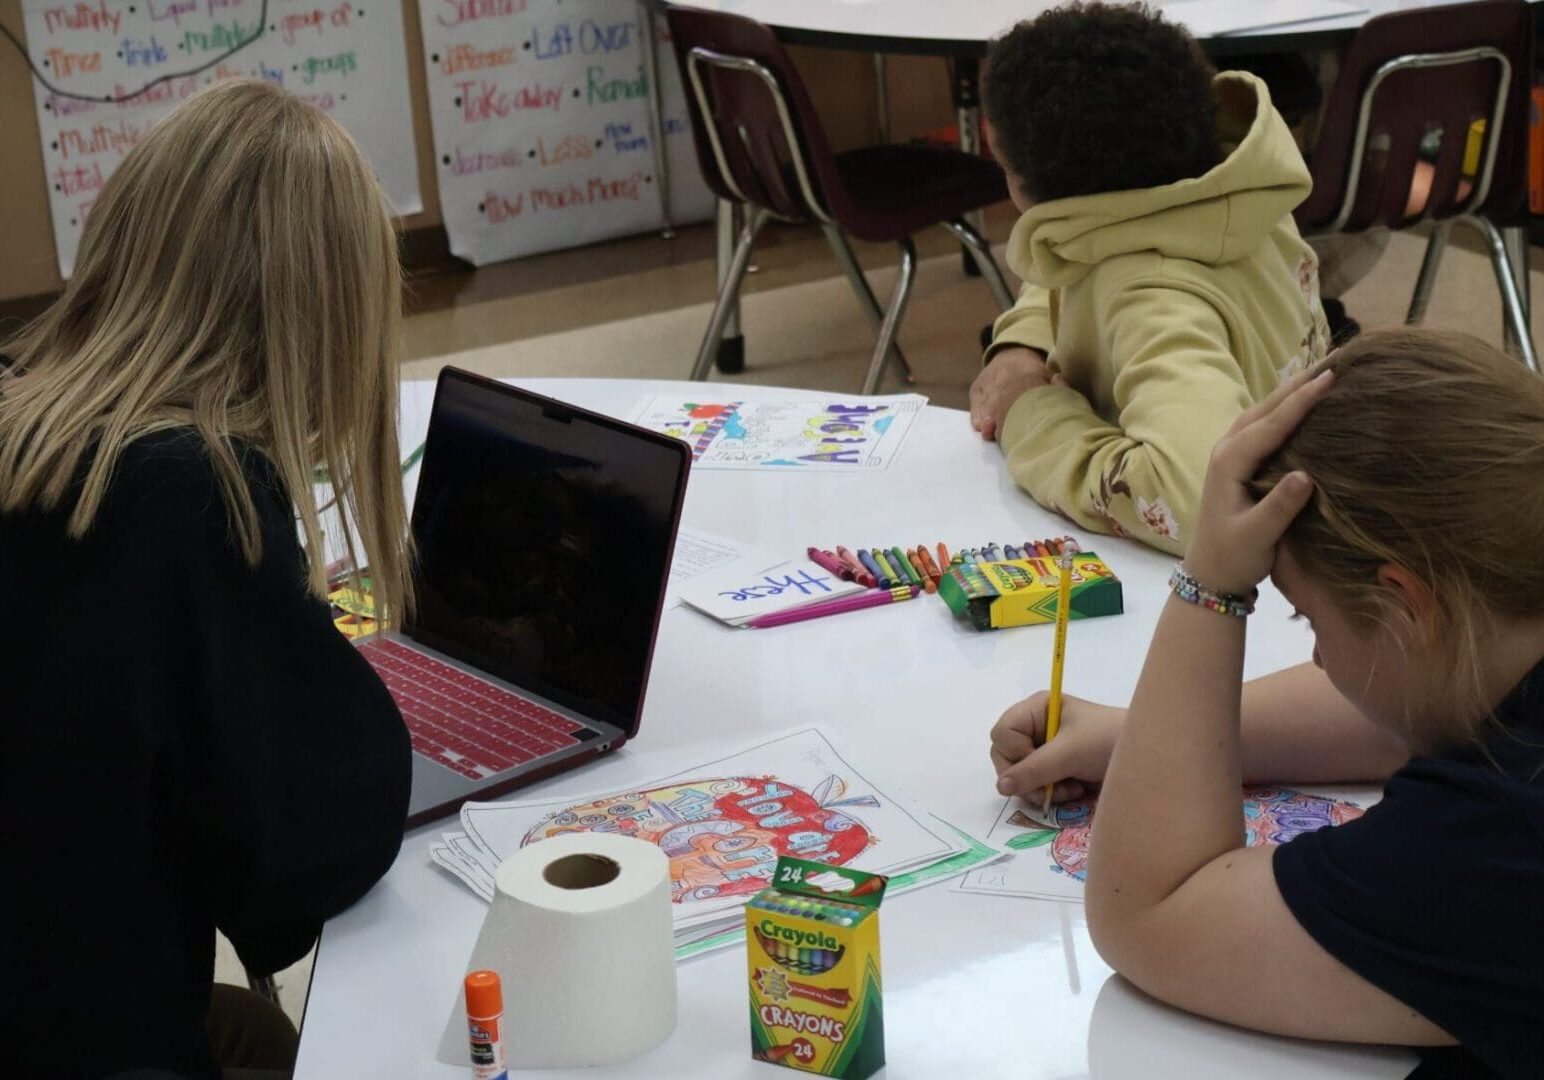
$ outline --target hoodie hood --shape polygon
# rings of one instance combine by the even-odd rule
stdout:
[[[1095,265],[1117,256],[1145,252],[1212,265],[1226,264],[1257,250],[1263,239],[1311,192],[1311,177],[1288,127],[1273,106],[1263,81],[1246,72],[1223,72],[1213,79],[1224,159],[1204,175],[1153,188],[1109,192],[1049,201],[1033,206],[1020,217],[1008,240],[1007,262],[1020,277],[1047,288],[1065,288],[1082,279]]]

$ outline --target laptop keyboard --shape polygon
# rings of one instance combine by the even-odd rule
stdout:
[[[592,738],[598,734],[570,719],[390,639],[374,637],[358,648],[376,670],[396,701],[409,730],[413,750],[467,778],[477,781]]]

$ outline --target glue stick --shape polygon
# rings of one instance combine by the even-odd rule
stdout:
[[[470,1043],[470,1055],[474,1080],[507,1080],[506,1053],[501,1027],[501,1021],[503,1008],[500,978],[496,972],[484,970],[469,973],[464,981]]]

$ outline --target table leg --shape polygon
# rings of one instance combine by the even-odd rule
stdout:
[[[728,274],[733,253],[742,226],[744,211],[741,205],[719,198],[716,203],[715,221],[716,241],[716,284],[721,291]],[[743,370],[745,363],[745,345],[740,323],[740,307],[738,293],[732,303],[715,359],[715,366],[723,373],[732,374]]]
[[[873,57],[876,81],[877,123],[878,137],[881,144],[891,143],[891,136],[886,55],[877,52]]]
[[[659,78],[654,12],[647,0],[640,0],[640,40],[648,89],[649,108],[648,113],[650,145],[653,151],[655,183],[663,226],[662,236],[667,239],[674,236],[670,202],[670,184],[663,93]]]
[[[973,154],[980,154],[982,148],[980,138],[979,61],[973,57],[961,57],[953,61],[953,97],[956,113],[959,150]],[[962,246],[961,256],[964,271],[967,276],[979,276],[980,271],[971,252]],[[968,222],[979,234],[986,235],[984,212],[974,211],[964,216]]]

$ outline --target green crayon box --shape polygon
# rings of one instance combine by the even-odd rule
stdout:
[[[1056,621],[1060,575],[1056,557],[1033,558],[951,566],[938,585],[938,593],[956,615],[964,615],[978,631]],[[1119,614],[1123,611],[1122,587],[1117,577],[1093,552],[1080,552],[1073,556],[1069,619],[1077,619]]]
[[[824,1076],[863,1080],[884,1065],[884,1049],[878,913],[887,879],[880,875],[784,856],[777,861],[772,884],[753,897],[745,908],[752,1058]]]

